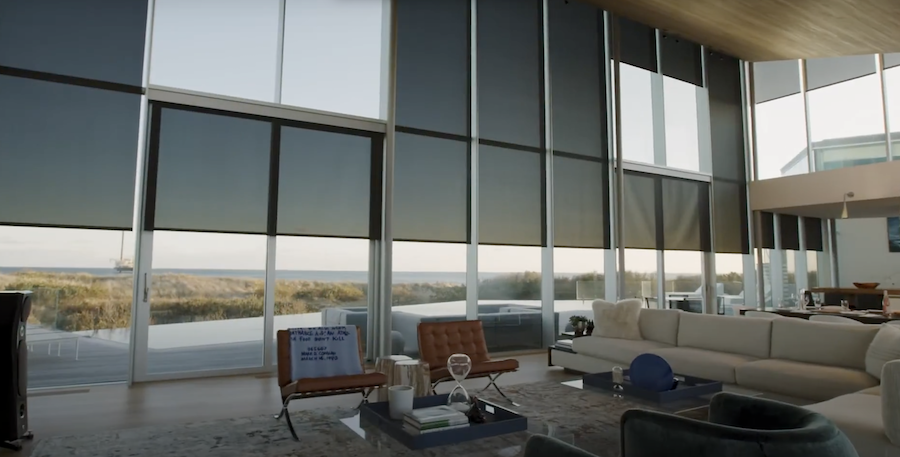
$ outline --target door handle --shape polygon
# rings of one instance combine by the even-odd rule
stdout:
[[[148,302],[148,298],[149,290],[147,279],[147,273],[144,273],[143,296],[143,302],[146,303]]]

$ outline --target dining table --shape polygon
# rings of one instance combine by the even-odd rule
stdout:
[[[778,314],[787,317],[791,317],[807,319],[816,314],[838,316],[844,317],[858,321],[865,324],[881,324],[893,321],[900,321],[900,314],[892,314],[885,316],[879,312],[863,311],[841,311],[819,310],[812,307],[806,309],[775,309],[766,311]],[[744,315],[747,309],[742,309],[739,314]]]

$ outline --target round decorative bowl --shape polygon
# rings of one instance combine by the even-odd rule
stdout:
[[[853,285],[858,288],[861,289],[876,289],[879,285],[881,283],[874,282],[870,283],[854,282]]]

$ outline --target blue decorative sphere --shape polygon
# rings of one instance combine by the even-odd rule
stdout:
[[[672,368],[662,357],[652,354],[642,354],[635,358],[631,364],[629,373],[631,384],[638,388],[651,391],[660,392],[671,390],[674,386],[674,374]]]

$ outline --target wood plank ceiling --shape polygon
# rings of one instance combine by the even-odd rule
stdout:
[[[663,30],[749,61],[759,61],[900,52],[900,0],[588,0],[608,11]]]

